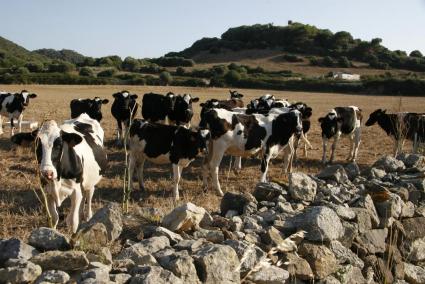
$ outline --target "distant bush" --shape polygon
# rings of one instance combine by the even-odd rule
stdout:
[[[159,78],[162,84],[167,85],[172,84],[170,83],[174,80],[173,79],[170,73],[166,71],[164,71],[160,73]]]
[[[219,75],[225,75],[228,71],[229,70],[227,66],[223,65],[216,65],[212,67],[212,70],[214,74]]]
[[[173,81],[173,85],[183,86],[192,87],[206,87],[207,85],[207,84],[203,79],[193,78],[189,78],[191,79],[181,80],[175,80]]]
[[[150,63],[149,65],[145,65],[140,67],[139,72],[144,73],[155,74],[159,74],[161,72],[165,71],[165,68],[163,68],[154,63]]]
[[[113,68],[109,68],[111,69],[107,69],[102,71],[97,74],[97,77],[111,77],[115,74],[117,70]]]
[[[179,76],[181,76],[185,75],[185,69],[181,67],[177,67],[176,70],[175,74]]]
[[[422,53],[418,50],[416,50],[412,51],[409,55],[411,57],[416,57],[421,58],[423,57]]]
[[[130,57],[126,57],[122,63],[121,65],[121,69],[127,71],[132,72],[136,72],[138,71],[140,67],[140,63],[137,59]]]
[[[54,72],[65,73],[70,72],[75,70],[75,65],[71,63],[67,62],[56,61],[48,65],[48,72]]]
[[[94,75],[94,73],[92,69],[88,67],[81,67],[79,73],[80,76],[86,76],[93,77]]]
[[[225,80],[228,84],[232,85],[239,81],[242,77],[241,76],[238,72],[234,70],[229,70],[231,71],[228,71],[224,78],[225,78]]]
[[[26,64],[25,63],[25,67],[31,72],[36,73],[43,72],[44,70],[44,64],[43,64],[40,62],[30,62]]]
[[[347,58],[347,57],[343,56],[338,59],[338,67],[347,68],[349,68],[353,66],[352,62]]]
[[[279,56],[277,59],[277,60],[282,61],[295,63],[298,62],[303,62],[303,60],[302,58],[292,54],[284,54],[286,55]]]
[[[195,65],[195,63],[192,59],[188,59],[181,57],[158,57],[160,58],[150,59],[150,62],[157,64],[163,67],[179,67],[177,66],[191,67]]]

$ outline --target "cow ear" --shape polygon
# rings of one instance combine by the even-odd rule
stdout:
[[[385,114],[387,110],[388,109],[385,109],[381,112]]]
[[[38,128],[36,129],[31,132],[31,136],[35,138],[36,137],[37,137],[39,130]]]
[[[73,147],[81,143],[83,138],[79,135],[74,133],[70,133],[63,131],[61,131],[61,136],[63,141],[67,142],[70,147]]]
[[[106,104],[110,102],[109,101],[108,99],[103,99],[102,102],[102,104]]]
[[[32,93],[33,94],[29,94],[28,97],[31,98],[35,98],[38,96],[36,94]]]
[[[200,103],[200,106],[203,107],[205,106],[205,103]]]
[[[241,98],[245,96],[243,94],[239,94],[239,98]]]
[[[318,120],[320,123],[324,121],[324,117],[320,117]]]
[[[197,97],[193,98],[192,97],[191,101],[196,103],[197,102],[199,101],[199,98]]]
[[[130,96],[132,99],[137,99],[138,97],[139,96],[135,94]]]
[[[121,94],[119,93],[114,93],[112,96],[115,98],[119,97],[117,96]]]

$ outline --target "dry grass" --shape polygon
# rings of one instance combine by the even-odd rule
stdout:
[[[12,151],[9,139],[9,129],[4,129],[5,133],[0,138],[0,223],[2,228],[0,238],[17,237],[26,238],[33,228],[47,224],[42,208],[34,195],[33,190],[38,188],[35,165],[31,151]],[[71,99],[99,96],[112,100],[112,93],[124,89],[137,93],[141,96],[148,91],[161,92],[173,91],[177,93],[190,93],[200,97],[201,101],[211,98],[228,98],[228,89],[215,89],[137,86],[74,86],[8,85],[0,86],[0,90],[13,91],[24,89],[37,93],[39,97],[33,100],[25,113],[24,118],[42,121],[47,115],[58,121],[68,119],[70,114],[69,103]],[[278,97],[296,101],[304,101],[313,107],[312,129],[308,137],[316,150],[309,151],[309,158],[301,158],[300,164],[295,167],[295,171],[314,173],[320,171],[321,146],[320,129],[317,119],[331,108],[335,106],[355,105],[363,109],[366,120],[370,112],[379,107],[397,110],[400,104],[398,97],[346,95],[321,93],[285,92],[272,92]],[[124,157],[123,150],[112,147],[116,126],[110,112],[111,101],[104,109],[104,118],[102,122],[105,132],[105,139],[110,160],[110,165],[105,178],[98,184],[94,199],[94,207],[98,208],[106,201],[122,202],[122,179],[124,167]],[[166,211],[173,207],[171,190],[172,186],[171,167],[153,165],[148,162],[145,166],[146,187],[148,191],[140,201],[131,201],[130,212],[138,207],[154,207]],[[201,160],[197,159],[189,168],[184,169],[181,184],[181,203],[189,201],[211,210],[218,211],[220,198],[212,191],[203,194],[200,168]],[[225,159],[222,164],[220,179],[224,191],[251,191],[260,177],[259,160],[244,159],[242,173],[237,176],[232,172],[226,178],[229,160]],[[379,155],[392,153],[392,142],[378,126],[364,128],[358,161],[361,166],[367,165],[374,161]],[[403,110],[414,111],[423,111],[425,100],[421,98],[402,98]],[[344,161],[349,151],[347,140],[342,139],[336,154],[336,162]],[[282,161],[278,159],[273,161],[270,170],[270,178],[286,179],[280,176]],[[260,90],[240,90],[245,96],[245,101],[269,92]],[[65,231],[64,219],[63,215],[69,207],[69,201],[60,209],[61,215],[59,230]],[[195,126],[199,119],[199,108],[195,106]],[[22,174],[27,175],[28,181]]]

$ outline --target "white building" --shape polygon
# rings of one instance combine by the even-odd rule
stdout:
[[[360,79],[360,75],[358,74],[353,74],[342,72],[333,72],[333,78],[336,79],[342,80],[355,81],[359,81]]]

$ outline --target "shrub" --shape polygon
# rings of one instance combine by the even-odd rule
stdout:
[[[30,62],[26,64],[25,63],[25,67],[31,72],[37,73],[45,71],[44,70],[44,65],[40,62]]]
[[[159,78],[162,84],[167,85],[172,84],[170,83],[174,80],[173,79],[170,73],[166,71],[164,71],[160,73]]]
[[[416,50],[412,51],[409,55],[411,57],[416,57],[421,58],[423,57],[422,53],[418,50]]]
[[[108,69],[102,71],[97,74],[97,77],[111,77],[116,73],[116,69],[112,68]]]
[[[134,58],[130,57],[126,57],[122,63],[121,65],[121,69],[126,71],[135,72],[140,69],[140,64],[138,60]]]
[[[227,83],[232,85],[239,81],[241,79],[241,75],[236,71],[235,70],[231,70],[225,75],[225,79]]]
[[[177,67],[176,72],[175,71],[176,75],[180,76],[184,76],[185,74],[185,69],[181,67]]]
[[[338,66],[340,67],[347,68],[352,67],[352,63],[347,57],[343,56],[338,59]]]
[[[82,67],[81,69],[80,67],[79,75],[82,76],[86,76],[93,77],[94,75],[94,73],[92,69],[88,67]]]
[[[223,65],[216,65],[212,67],[212,70],[214,74],[219,75],[225,75],[228,71],[229,70],[227,66]]]
[[[75,70],[75,65],[71,63],[67,62],[63,62],[57,61],[50,64],[49,64],[48,68],[48,72],[54,72],[65,73],[70,72]]]
[[[158,58],[152,59],[150,61],[164,67],[176,67],[180,66],[191,67],[195,65],[195,62],[191,59],[189,59],[181,57],[162,57]]]

